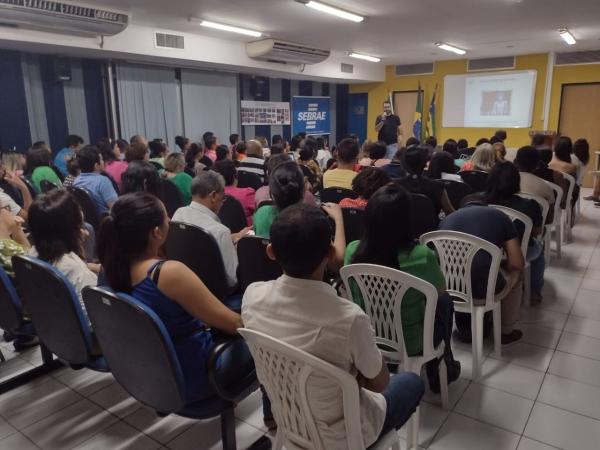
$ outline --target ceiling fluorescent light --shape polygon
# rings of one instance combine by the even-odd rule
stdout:
[[[263,33],[255,31],[233,26],[222,24],[204,20],[203,19],[200,23],[201,27],[202,26],[219,30],[231,32],[249,36],[256,37],[261,37]]]
[[[364,17],[344,10],[321,3],[316,1],[311,0],[307,2],[302,2],[307,6],[313,9],[332,15],[348,20],[358,23],[363,21]]]
[[[459,55],[463,55],[467,53],[466,50],[461,49],[445,43],[438,43],[440,42],[434,44],[441,49],[458,54]]]
[[[349,54],[350,57],[376,63],[381,61],[381,58],[371,56],[352,52],[352,53]]]
[[[576,40],[570,32],[566,28],[562,28],[558,30],[560,35],[565,42],[569,45],[573,45],[576,44]]]

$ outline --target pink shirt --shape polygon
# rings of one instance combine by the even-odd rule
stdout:
[[[244,209],[248,225],[248,226],[252,226],[252,220],[253,214],[255,210],[255,193],[254,189],[248,187],[246,188],[239,188],[235,186],[225,186],[225,194],[229,195],[235,198],[240,202]]]
[[[214,162],[215,162],[217,157],[216,152],[215,150],[207,150],[205,153],[205,155],[209,158]]]
[[[120,190],[121,188],[121,181],[122,175],[126,170],[129,164],[125,161],[113,161],[105,164],[105,172],[109,174],[115,181]]]

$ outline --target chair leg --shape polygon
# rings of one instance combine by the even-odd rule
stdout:
[[[527,263],[523,275],[523,298],[522,303],[529,307],[531,306],[531,268],[529,263]]]
[[[237,450],[236,445],[235,422],[234,412],[233,408],[231,408],[226,410],[221,413],[221,429],[223,450]]]
[[[562,237],[562,231],[560,226],[556,226],[556,238],[555,238],[557,249],[557,258],[561,260],[562,253],[561,255]]]
[[[407,449],[412,450],[416,450],[418,447],[419,418],[420,416],[420,407],[417,407],[416,411],[413,414],[409,420],[406,425],[407,427]]]
[[[6,361],[5,357],[0,349],[0,362],[4,362]]]
[[[550,261],[551,255],[551,229],[547,227],[546,229],[546,233],[544,237],[544,245],[545,259],[547,265]]]
[[[493,318],[494,340],[494,352],[496,357],[501,357],[501,310],[500,305],[493,310]]]
[[[484,317],[479,312],[482,308],[474,308],[471,315],[472,337],[472,380],[475,381],[479,376],[482,356],[483,338],[483,320],[479,320],[479,316]]]
[[[442,357],[438,369],[439,370],[440,388],[442,408],[445,410],[449,410],[448,389],[447,366],[445,361]]]

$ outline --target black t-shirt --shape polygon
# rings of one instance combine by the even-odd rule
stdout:
[[[396,115],[391,114],[385,117],[383,126],[380,130],[378,134],[378,140],[385,142],[387,146],[391,144],[397,143],[398,139],[397,135],[398,133],[398,128],[401,124],[400,118]],[[382,121],[381,116],[378,116],[375,124],[376,126]]]
[[[486,206],[472,204],[464,207],[447,216],[440,225],[440,229],[463,232],[485,239],[502,249],[505,242],[518,237],[517,230],[509,217],[502,211]],[[485,299],[487,288],[487,282],[491,259],[487,252],[481,251],[476,254],[473,262],[471,276],[473,295],[475,299]],[[507,282],[499,272],[496,287],[496,293],[500,292]]]

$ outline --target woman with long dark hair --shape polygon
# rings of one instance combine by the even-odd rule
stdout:
[[[559,171],[576,177],[577,173],[577,168],[572,162],[571,155],[573,152],[573,144],[571,139],[566,136],[560,136],[557,140],[554,147],[554,156],[552,160],[548,165],[551,169]]]
[[[104,171],[115,181],[120,192],[121,188],[121,182],[122,174],[127,170],[128,164],[127,162],[121,159],[121,151],[117,142],[107,138],[106,138],[99,141],[97,145],[102,155],[104,163]]]
[[[155,166],[148,162],[136,160],[129,163],[127,170],[122,174],[122,184],[121,193],[125,194],[143,191],[143,192],[147,192],[161,199],[163,198],[160,177]]]

